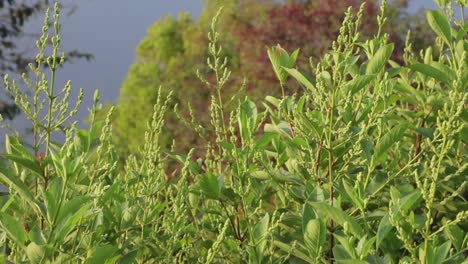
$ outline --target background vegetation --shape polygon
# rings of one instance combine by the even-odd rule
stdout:
[[[266,95],[279,96],[282,92],[276,88],[277,82],[266,53],[266,48],[278,44],[290,51],[299,47],[302,55],[298,58],[297,65],[304,69],[309,63],[309,56],[315,63],[324,55],[338,35],[345,11],[351,5],[356,12],[362,2],[366,2],[362,24],[362,31],[371,36],[377,27],[375,19],[378,9],[375,1],[337,1],[333,0],[311,1],[287,1],[281,2],[269,0],[254,1],[250,0],[234,0],[224,1],[206,0],[204,9],[198,20],[194,20],[189,14],[183,13],[177,18],[168,17],[152,25],[148,31],[148,36],[142,41],[137,49],[137,58],[122,86],[117,113],[113,124],[115,128],[115,140],[121,156],[126,156],[141,147],[141,139],[144,135],[156,97],[158,88],[162,87],[163,94],[173,91],[171,106],[178,105],[177,113],[187,119],[194,118],[204,125],[209,124],[208,103],[211,93],[197,77],[196,69],[205,75],[208,81],[212,81],[216,78],[205,65],[208,49],[208,40],[205,33],[209,30],[211,19],[220,7],[225,6],[218,25],[219,32],[223,32],[219,40],[223,47],[222,55],[228,58],[229,67],[233,74],[222,95],[226,103],[225,107],[231,110],[235,108],[237,99],[229,100],[247,95],[255,102],[261,102]],[[392,58],[401,63],[406,32],[409,28],[413,32],[412,40],[415,45],[414,49],[418,50],[429,42],[432,36],[421,15],[408,15],[406,11],[409,1],[392,1],[386,12],[389,19],[383,29],[390,34],[391,41],[395,43],[395,51]],[[173,138],[177,143],[175,148],[180,151],[188,151],[191,147],[195,147],[197,157],[206,142],[199,137],[191,125],[183,126],[175,112],[170,111],[164,128],[162,141],[165,148],[170,148]],[[286,94],[302,93],[300,86],[290,80]],[[189,105],[194,110],[191,118]]]

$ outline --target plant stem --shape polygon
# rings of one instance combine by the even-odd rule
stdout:
[[[333,208],[334,204],[333,200],[334,198],[334,186],[333,188],[334,180],[332,171],[333,163],[333,147],[332,143],[333,121],[333,114],[335,106],[335,96],[336,90],[334,90],[333,94],[332,92],[331,105],[328,114],[329,128],[328,126],[327,137],[328,159],[328,166],[329,188],[329,196],[330,204]],[[330,263],[333,263],[333,258],[334,258],[333,254],[334,240],[334,222],[330,218],[330,228],[331,232],[330,237],[330,242],[329,259]]]

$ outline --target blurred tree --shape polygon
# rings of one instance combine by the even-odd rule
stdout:
[[[200,17],[196,22],[189,14],[183,13],[176,19],[168,17],[153,24],[137,49],[137,58],[121,88],[119,103],[114,121],[116,132],[116,140],[120,152],[124,157],[140,147],[147,123],[150,119],[158,86],[165,92],[173,91],[174,104],[179,104],[182,116],[188,117],[187,103],[193,106],[196,120],[202,124],[208,121],[208,108],[211,91],[198,80],[196,74],[196,68],[211,81],[213,77],[208,74],[206,63],[208,41],[206,35],[209,29],[211,19],[220,7],[224,6],[217,29],[221,34],[220,42],[223,47],[223,56],[228,56],[233,79],[222,93],[227,103],[244,81],[237,76],[245,76],[248,81],[246,93],[254,100],[262,100],[266,94],[275,96],[279,96],[281,92],[267,57],[266,48],[280,43],[286,50],[301,49],[299,64],[302,69],[307,69],[309,62],[308,57],[318,60],[336,38],[346,9],[349,5],[357,11],[361,3],[366,2],[365,13],[361,32],[374,34],[376,26],[375,20],[378,9],[376,1],[352,0],[285,1],[263,0],[229,0],[225,1],[205,0],[205,7]],[[192,129],[183,126],[172,111],[166,120],[164,140],[167,148],[172,142],[168,139],[175,139],[177,150],[185,151],[189,148],[203,146],[201,140]],[[407,3],[399,0],[389,6],[393,16],[398,19],[390,22],[387,31],[400,49],[396,54],[396,60],[401,54],[406,30],[396,27],[393,23],[401,23],[401,19],[407,19],[411,17],[404,14]],[[298,91],[298,85],[292,82],[288,86],[288,94]]]
[[[245,20],[235,32],[240,41],[236,44],[240,54],[240,66],[242,73],[249,81],[249,91],[256,95],[255,99],[266,92],[273,95],[279,95],[278,89],[273,89],[277,84],[277,79],[271,67],[265,48],[279,44],[289,52],[300,47],[300,54],[297,63],[301,69],[309,68],[309,57],[316,61],[328,50],[332,42],[337,38],[346,9],[351,6],[356,13],[363,1],[355,0],[319,0],[317,1],[291,1],[287,4],[277,5],[267,11],[267,18],[254,22]],[[363,32],[375,32],[376,25],[375,20],[377,12],[377,6],[371,1],[367,1],[364,12],[365,16],[361,27]],[[289,93],[295,93],[299,87],[292,81],[288,86]]]

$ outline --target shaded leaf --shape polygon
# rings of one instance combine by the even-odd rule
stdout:
[[[215,175],[210,173],[206,173],[200,176],[199,185],[202,191],[208,198],[213,199],[218,199],[220,194],[221,188],[222,186],[219,185],[218,177]]]
[[[449,238],[452,243],[457,251],[459,251],[462,249],[465,233],[459,226],[455,225],[451,225],[444,229],[444,231],[445,235]]]
[[[135,263],[135,260],[137,256],[138,252],[138,250],[135,250],[128,253],[121,258],[118,263],[121,264],[131,264]]]
[[[374,153],[372,158],[372,162],[373,166],[375,166],[383,160],[386,155],[388,150],[397,142],[401,139],[408,128],[410,126],[407,124],[403,124],[396,126],[393,128],[380,139],[376,146],[374,150]]]
[[[448,254],[451,247],[451,242],[449,241],[447,241],[435,249],[434,256],[435,257],[433,263],[444,263],[444,262],[446,259]]]
[[[313,263],[312,259],[311,259],[303,252],[295,248],[292,248],[291,245],[284,243],[278,240],[274,240],[273,244],[284,251],[289,253],[290,251],[291,253],[291,254],[307,262],[308,263]]]
[[[0,222],[3,228],[11,239],[16,243],[21,246],[25,246],[24,245],[27,240],[27,234],[24,229],[24,228],[19,221],[15,218],[5,213],[0,213]]]
[[[379,224],[379,225],[376,236],[376,246],[378,249],[381,243],[386,237],[389,233],[393,226],[391,225],[388,213],[386,213],[382,218]]]

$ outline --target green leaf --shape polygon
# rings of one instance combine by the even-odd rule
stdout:
[[[402,100],[413,104],[418,105],[425,103],[425,101],[423,98],[423,94],[418,90],[406,83],[398,83],[394,86],[394,90],[404,93],[401,97]]]
[[[269,214],[267,213],[255,226],[253,230],[253,238],[255,242],[255,257],[256,263],[261,263],[264,255],[264,251],[267,241],[266,236],[267,238],[268,233],[269,221]]]
[[[57,218],[57,229],[55,239],[55,243],[62,243],[65,238],[70,232],[70,231],[74,229],[80,220],[87,211],[90,206],[89,202],[90,198],[85,196],[77,196],[70,200],[65,202],[61,208]]]
[[[340,248],[345,251],[341,253],[342,257],[336,256],[337,259],[346,259],[350,258],[351,259],[355,259],[358,257],[356,251],[356,247],[354,243],[354,240],[350,239],[349,236],[339,235],[338,233],[334,233],[333,235],[338,243],[340,247]]]
[[[62,178],[55,178],[55,179],[51,181],[47,190],[41,189],[42,192],[44,197],[44,201],[47,211],[47,219],[50,224],[52,224],[56,216],[59,209],[59,205],[61,202],[61,196],[63,189],[63,183],[61,179]]]
[[[219,185],[218,177],[215,175],[210,173],[206,173],[200,176],[199,185],[203,193],[210,199],[218,199],[221,191],[221,187],[223,187]]]
[[[24,183],[7,167],[2,163],[0,163],[0,180],[7,184],[10,187],[20,194],[21,198],[26,200],[30,205],[36,208],[37,208],[37,203],[36,205],[34,197],[33,195]]]
[[[433,263],[444,263],[444,262],[446,259],[448,254],[451,247],[451,242],[449,241],[447,241],[440,246],[436,248],[434,256],[435,258]]]
[[[265,132],[273,133],[278,134],[291,138],[291,133],[292,135],[291,129],[289,123],[285,122],[286,121],[282,121],[277,124],[265,124],[264,129]]]
[[[20,246],[24,246],[28,236],[26,232],[18,219],[15,218],[5,213],[0,213],[0,223],[8,235],[8,237],[14,241]]]
[[[234,145],[229,143],[225,141],[220,141],[216,143],[218,144],[218,145],[227,150],[232,150],[234,149]]]
[[[91,257],[87,260],[86,264],[100,264],[104,263],[109,259],[113,257],[114,255],[118,250],[119,249],[115,246],[111,245],[101,245],[103,246],[98,246],[93,249]]]
[[[369,262],[363,260],[353,259],[339,259],[341,260],[337,260],[337,264],[369,264]]]
[[[255,141],[255,148],[259,149],[263,149],[268,146],[274,137],[278,136],[277,135],[276,133],[271,133],[265,132],[261,137],[256,140]]]
[[[7,154],[3,155],[8,159],[36,173],[38,174],[36,175],[42,175],[42,173],[43,173],[41,168],[36,161],[37,160],[32,160],[28,158],[25,158],[25,157],[12,154]]]
[[[44,245],[46,244],[46,240],[43,234],[41,229],[37,226],[34,226],[29,232],[29,238],[30,240],[38,245]]]
[[[254,131],[256,124],[258,112],[255,103],[249,100],[245,100],[247,101],[242,102],[240,106],[239,121],[239,128],[243,142],[246,142],[247,140],[252,138],[252,135]]]
[[[78,129],[77,132],[77,134],[81,147],[85,153],[89,152],[91,144],[91,137],[90,132],[89,132],[86,130]]]
[[[444,229],[444,233],[450,240],[454,246],[457,251],[460,251],[462,248],[464,240],[465,233],[459,226],[455,225],[451,225]]]
[[[379,224],[379,225],[376,236],[376,246],[378,249],[381,243],[386,237],[390,232],[393,226],[391,225],[390,220],[388,213],[386,213],[382,218]]]
[[[312,91],[315,89],[315,80],[308,78],[302,73],[296,69],[292,68],[282,68],[301,84],[309,90]]]
[[[33,242],[30,242],[26,249],[26,254],[31,263],[40,263],[45,253],[45,246],[40,246]]]
[[[453,78],[445,72],[433,66],[426,64],[418,63],[414,63],[416,64],[409,65],[408,67],[413,70],[421,73],[429,77],[431,77],[448,85],[451,86]]]
[[[372,159],[372,154],[374,149],[374,145],[372,141],[367,138],[363,138],[360,143],[361,143],[361,147],[368,163],[370,163]]]
[[[371,239],[367,239],[367,235],[366,235],[359,240],[356,250],[358,255],[358,256],[363,257],[368,256],[371,251],[372,251],[374,243],[375,243],[376,239],[376,237],[375,236],[370,238]]]
[[[310,204],[306,203],[304,203],[303,207],[302,226],[302,232],[305,233],[307,228],[307,223],[308,225],[309,221],[317,218],[316,213],[315,215],[314,209]]]
[[[357,208],[362,209],[364,208],[364,202],[361,197],[359,197],[357,193],[353,187],[351,187],[343,178],[343,185],[346,192],[351,199],[353,203]]]
[[[270,178],[270,174],[268,172],[264,171],[255,171],[251,173],[251,176],[257,179],[262,180],[266,180]]]
[[[135,263],[135,260],[137,256],[138,252],[138,250],[135,250],[128,253],[119,260],[118,264],[131,264]]]
[[[438,36],[442,38],[450,47],[452,38],[451,33],[451,27],[445,15],[443,15],[440,11],[432,10],[426,10],[426,15],[428,23],[430,26]]]
[[[17,137],[10,136],[6,135],[5,143],[7,152],[7,154],[11,154],[24,157],[28,157],[30,159],[34,159],[34,157],[26,147],[21,143]]]
[[[299,54],[299,49],[297,49],[293,51],[290,57],[288,63],[290,64],[286,66],[289,68],[291,68],[294,64],[297,59],[297,58]]]
[[[329,217],[335,222],[341,226],[343,226],[346,222],[349,226],[349,228],[350,232],[354,234],[355,236],[360,237],[364,235],[363,229],[361,227],[356,220],[352,217],[348,215],[340,209],[333,207],[326,203],[320,202],[308,202],[319,212],[320,212],[324,213]]]
[[[394,44],[392,43],[381,47],[368,62],[366,70],[366,75],[377,74],[382,70],[389,59],[392,53],[394,48]]]
[[[327,231],[324,223],[319,219],[314,219],[309,221],[306,227],[304,234],[304,240],[305,246],[309,253],[309,256],[313,259],[319,258],[320,248],[325,245]]]
[[[415,206],[422,196],[422,195],[419,189],[407,195],[400,199],[400,209],[404,211],[406,211],[410,210]]]
[[[380,139],[375,148],[371,163],[373,168],[374,167],[378,164],[383,161],[389,149],[402,138],[407,129],[408,129],[409,125],[405,123],[394,127]]]
[[[298,54],[299,50],[294,51],[292,55],[290,57],[289,55],[279,44],[275,47],[270,48],[272,49],[268,49],[268,56],[272,64],[273,68],[273,69],[279,80],[281,84],[284,84],[288,76],[288,74],[284,69],[283,67],[289,68],[293,67]]]
[[[342,245],[335,245],[333,248],[333,253],[334,257],[338,263],[342,260],[353,259],[353,258],[348,252]]]
[[[284,251],[289,253],[289,252],[293,255],[307,262],[308,263],[313,263],[314,261],[310,258],[303,252],[300,250],[296,248],[292,248],[291,245],[284,243],[278,240],[274,240],[273,244]]]
[[[348,83],[348,89],[351,93],[352,96],[364,88],[372,81],[375,79],[375,75],[374,74],[372,75],[360,75],[355,78]]]

